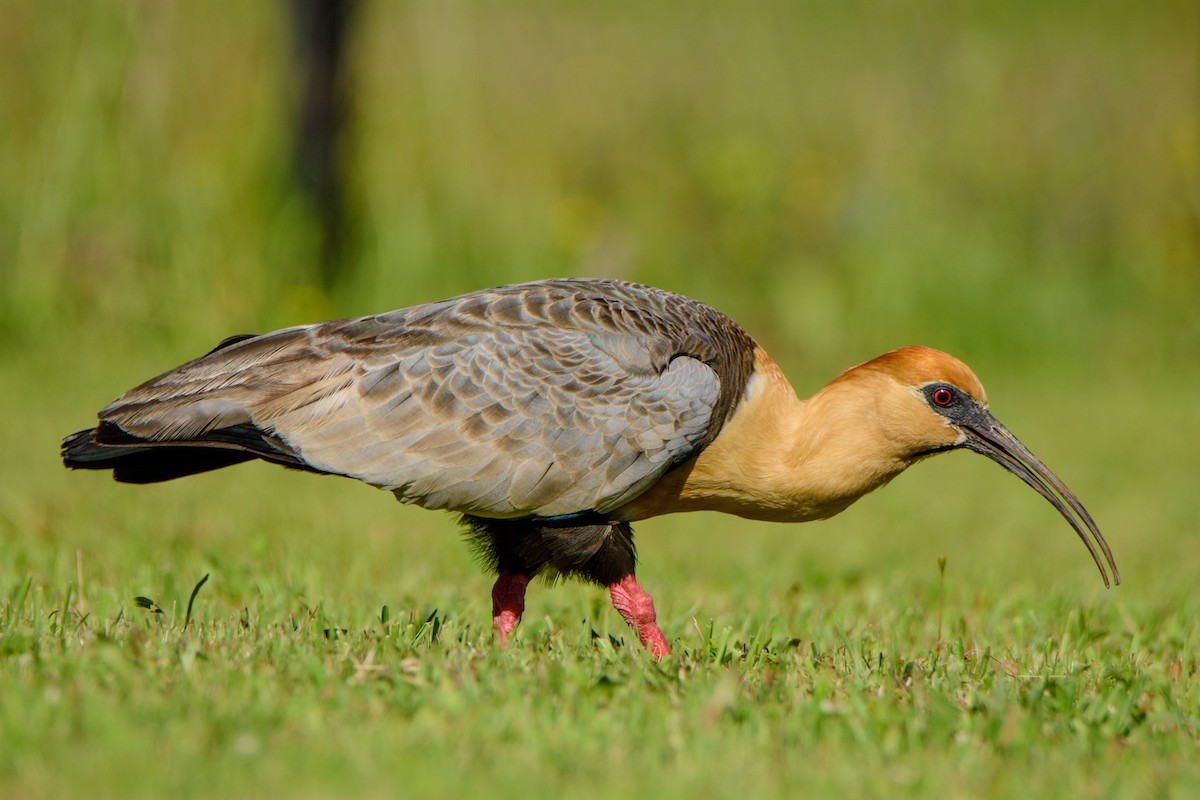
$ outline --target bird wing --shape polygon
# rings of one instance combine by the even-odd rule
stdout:
[[[190,439],[230,426],[251,426],[317,470],[350,476],[392,491],[404,502],[492,517],[552,516],[611,511],[632,499],[712,439],[746,380],[737,370],[722,383],[723,353],[743,350],[750,337],[712,309],[676,295],[625,283],[558,281],[507,287],[375,316],[310,325],[226,343],[211,353],[131,390],[101,412],[101,419],[150,440]]]

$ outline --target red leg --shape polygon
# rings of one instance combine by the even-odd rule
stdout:
[[[506,649],[508,636],[519,623],[525,607],[524,596],[530,579],[528,575],[518,572],[501,572],[492,590],[493,608],[493,621],[498,635],[500,649]]]
[[[656,621],[654,602],[647,592],[642,588],[633,575],[630,574],[609,586],[613,605],[623,618],[637,633],[642,644],[649,649],[656,659],[660,659],[668,653],[668,646],[664,636]]]

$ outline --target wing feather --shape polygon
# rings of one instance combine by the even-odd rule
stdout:
[[[736,401],[749,369],[723,379],[717,372],[734,357],[744,360],[754,343],[732,322],[693,300],[631,284],[596,281],[558,281],[503,288],[375,316],[300,327],[233,341],[125,394],[100,415],[135,436],[160,441],[195,438],[230,425],[253,425],[317,470],[351,476],[394,492],[403,502],[491,517],[556,516],[588,511],[609,512],[632,499],[711,440]]]

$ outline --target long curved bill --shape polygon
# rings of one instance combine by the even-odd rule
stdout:
[[[1113,584],[1120,585],[1120,575],[1110,549],[1090,514],[1070,489],[1031,452],[1001,423],[980,406],[970,420],[958,423],[967,438],[960,446],[986,456],[1016,475],[1051,503],[1072,526],[1089,551],[1101,574],[1106,588],[1111,586],[1109,575],[1100,556],[1101,551],[1111,571]]]

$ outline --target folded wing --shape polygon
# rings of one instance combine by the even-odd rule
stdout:
[[[310,325],[237,340],[131,390],[101,412],[101,424],[88,442],[103,450],[105,438],[150,453],[157,447],[225,448],[290,466],[353,477],[394,492],[403,502],[491,517],[558,516],[615,509],[651,486],[662,474],[710,442],[734,405],[748,375],[752,341],[726,318],[706,306],[666,292],[618,282],[551,281],[503,288],[375,316]]]

